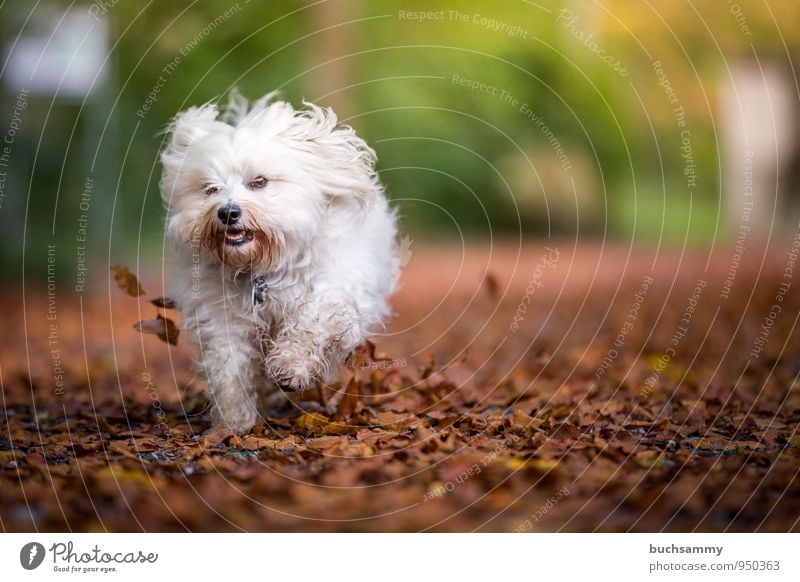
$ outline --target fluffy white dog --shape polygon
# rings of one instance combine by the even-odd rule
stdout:
[[[161,156],[163,167],[161,193],[167,210],[166,233],[172,258],[173,296],[183,316],[183,327],[193,331],[200,354],[197,364],[207,379],[212,403],[212,420],[242,434],[258,422],[260,406],[266,397],[280,390],[296,391],[332,379],[338,366],[390,313],[388,298],[394,287],[393,261],[395,254],[396,221],[374,169],[375,153],[350,127],[338,126],[334,112],[308,103],[300,111],[270,94],[250,105],[236,93],[222,112],[213,104],[193,107],[177,115],[167,130],[168,142]]]

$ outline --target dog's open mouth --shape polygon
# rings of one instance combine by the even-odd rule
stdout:
[[[254,236],[253,231],[242,229],[227,228],[224,233],[224,240],[226,245],[233,246],[240,246],[252,241]]]

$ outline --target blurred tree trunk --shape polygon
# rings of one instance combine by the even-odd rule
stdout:
[[[740,61],[732,61],[730,67],[730,81],[724,86],[723,97],[722,135],[725,147],[724,184],[724,198],[728,216],[735,230],[745,223],[763,237],[772,229],[790,226],[793,230],[797,224],[798,196],[797,166],[800,161],[800,136],[797,129],[800,112],[791,69],[780,60],[759,62],[745,59]],[[749,215],[749,220],[743,221],[744,214]]]
[[[353,58],[348,56],[357,50],[355,46],[357,24],[343,24],[358,17],[360,10],[360,0],[329,0],[312,6],[312,26],[315,33],[311,38],[311,49],[308,67],[315,69],[308,73],[309,99],[319,105],[332,107],[340,119],[345,119],[354,113],[351,103],[351,90],[344,89],[353,84],[352,66]]]

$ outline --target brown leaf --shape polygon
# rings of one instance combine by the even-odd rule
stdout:
[[[353,414],[359,399],[359,384],[353,376],[345,389],[345,392],[337,407],[336,414],[336,419],[347,419]]]
[[[319,413],[312,412],[310,413],[306,413],[298,417],[295,421],[295,425],[297,429],[307,432],[314,432],[316,428],[323,428],[330,423],[327,417]]]
[[[234,435],[234,434],[228,427],[220,426],[211,429],[204,433],[201,441],[205,448],[218,446]]]
[[[157,307],[168,309],[176,309],[177,307],[176,302],[172,299],[166,296],[162,296],[155,299],[151,300],[151,303]]]
[[[179,331],[174,322],[170,319],[162,316],[159,313],[156,320],[144,320],[139,322],[134,325],[134,329],[142,333],[155,335],[165,342],[175,345],[178,343]]]
[[[401,432],[412,423],[416,422],[416,416],[386,411],[378,414],[375,418],[376,423],[381,429]]]
[[[26,456],[22,451],[12,450],[8,450],[6,451],[0,451],[0,463],[8,462],[23,458]]]
[[[530,416],[523,411],[519,410],[514,410],[511,417],[512,426],[518,427],[524,430],[528,430],[528,431],[539,428],[545,421],[540,418],[534,418]]]
[[[487,272],[484,278],[484,285],[487,293],[489,297],[492,301],[496,301],[499,297],[500,284],[496,275],[491,272]]]
[[[11,441],[16,447],[28,448],[33,441],[33,435],[24,428],[17,419],[13,418],[8,421],[7,432],[10,435]]]
[[[129,296],[137,297],[145,294],[135,275],[126,267],[121,265],[116,265],[110,268],[115,280],[120,289]]]
[[[552,433],[550,434],[551,438],[558,438],[556,439],[566,438],[577,439],[581,437],[582,433],[577,427],[569,423],[562,423],[554,426]]]
[[[317,451],[330,451],[337,447],[347,443],[346,437],[330,436],[324,436],[310,440],[307,445],[309,449]]]
[[[367,367],[375,360],[375,344],[369,340],[365,340],[355,348],[349,358],[347,363],[348,367],[357,369]]]
[[[242,439],[242,442],[241,448],[248,450],[259,450],[267,448],[278,448],[280,442],[279,440],[252,436],[247,436]]]
[[[693,439],[688,443],[692,448],[699,449],[721,450],[726,448],[730,445],[730,441],[727,439],[716,437],[705,437]]]
[[[138,458],[136,454],[130,443],[126,441],[112,441],[107,447],[108,451],[117,453],[132,458]]]

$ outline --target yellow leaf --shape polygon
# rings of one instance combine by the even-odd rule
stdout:
[[[144,484],[150,484],[152,480],[150,476],[143,472],[127,469],[123,467],[115,465],[112,465],[99,469],[95,474],[96,479],[101,481],[106,480],[113,480],[117,482],[128,482]]]
[[[707,449],[719,450],[727,448],[731,442],[726,439],[710,437],[705,437],[703,438],[699,438],[694,440],[689,443],[693,448],[698,449],[698,448]]]
[[[512,425],[520,427],[524,429],[538,429],[545,421],[540,418],[534,418],[522,411],[518,410],[514,410],[511,416]]]
[[[353,426],[346,423],[338,422],[330,422],[324,425],[323,432],[330,435],[336,435],[347,434],[357,430],[358,427]]]
[[[0,463],[4,463],[16,460],[24,457],[24,455],[21,451],[11,450],[6,450],[4,451],[0,451]]]
[[[636,454],[635,458],[638,465],[645,468],[649,468],[654,467],[664,462],[666,456],[663,452],[653,451],[641,451]]]
[[[314,427],[323,427],[330,423],[329,422],[328,418],[321,414],[313,412],[314,413],[306,413],[297,418],[294,425],[299,429],[304,430],[313,430]]]
[[[507,467],[514,470],[525,468],[533,469],[541,471],[548,471],[553,469],[558,465],[558,461],[553,459],[531,459],[509,458],[507,459],[499,459]]]
[[[447,493],[447,490],[444,484],[440,481],[434,481],[429,485],[428,490],[428,497],[432,498],[436,497],[440,497]]]

